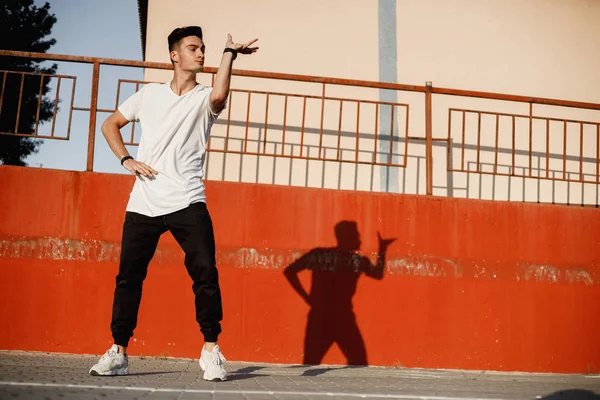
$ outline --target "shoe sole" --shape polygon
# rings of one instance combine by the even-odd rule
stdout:
[[[203,378],[205,381],[214,382],[223,382],[227,380],[226,377],[224,379],[218,378],[208,379],[203,377]],[[201,367],[202,372],[204,372],[206,371],[206,367],[204,366],[202,362],[199,361],[200,369]]]
[[[209,379],[204,378],[205,381],[214,382],[223,382],[227,380],[226,378],[224,379],[219,378]]]
[[[123,369],[118,369],[114,371],[109,371],[106,373],[101,373],[95,370],[90,370],[89,373],[92,376],[121,376],[128,375],[128,368],[121,368]]]

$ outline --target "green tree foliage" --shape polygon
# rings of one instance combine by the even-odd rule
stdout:
[[[22,75],[0,72],[0,89],[3,93],[3,97],[0,112],[0,164],[25,166],[25,157],[37,152],[42,141],[34,138],[12,135],[16,132],[20,134],[31,134],[35,133],[36,119],[40,122],[51,120],[54,112],[54,102],[44,97],[50,89],[48,76],[42,80],[41,75]],[[57,41],[47,38],[56,20],[55,16],[49,12],[51,6],[47,2],[41,7],[35,7],[33,0],[3,0],[0,5],[0,49],[33,52],[45,52]],[[37,74],[56,74],[57,64],[42,68],[40,60],[11,57],[0,57],[0,71],[22,71]],[[21,98],[19,95],[22,84],[23,89]]]

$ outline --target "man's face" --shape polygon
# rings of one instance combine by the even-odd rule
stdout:
[[[170,53],[171,59],[178,65],[181,70],[191,72],[201,72],[204,64],[204,56],[205,46],[202,40],[196,36],[188,36],[181,40],[178,47]]]

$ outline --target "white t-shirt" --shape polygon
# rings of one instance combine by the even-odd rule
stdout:
[[[117,108],[128,121],[140,122],[142,133],[137,154],[136,160],[144,163],[158,172],[152,179],[137,175],[126,210],[153,217],[168,214],[185,208],[194,202],[206,202],[205,187],[203,180],[203,166],[210,130],[218,115],[212,112],[209,105],[209,98],[212,88],[198,84],[195,88],[180,96],[172,91],[169,83],[161,84],[152,83],[146,85]]]

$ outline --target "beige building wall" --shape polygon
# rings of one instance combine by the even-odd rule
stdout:
[[[237,42],[258,38],[259,52],[251,56],[239,56],[233,67],[239,69],[421,85],[430,80],[434,86],[600,103],[600,1],[594,0],[324,0],[283,1],[279,0],[224,0],[219,2],[199,0],[149,0],[146,60],[169,62],[166,38],[175,26],[202,25],[209,66],[218,66],[228,32]],[[406,167],[385,167],[326,161],[312,161],[210,152],[206,166],[208,179],[425,194],[425,149],[422,141],[409,141]],[[442,141],[434,146],[434,195],[504,200],[599,204],[599,185],[447,171],[447,145]],[[281,148],[284,96],[269,96],[269,115],[265,116],[266,96],[253,95],[246,141],[247,94],[234,92],[231,105],[230,149],[263,150],[265,120],[268,132],[266,151],[299,155],[302,107],[301,99],[289,99],[286,128],[286,147]],[[567,132],[565,177],[579,179],[579,154],[582,146],[584,180],[595,180],[598,144],[597,125],[583,124],[583,147],[579,123],[550,122],[547,137],[545,121],[537,120],[533,123],[532,176],[552,176],[563,177],[564,128]],[[511,117],[499,117],[497,165],[495,147],[495,116],[482,115],[479,169],[506,173],[529,174],[529,118],[515,118],[515,157],[513,170]],[[462,166],[462,116],[455,112],[449,125],[449,108],[456,108],[529,115],[528,104],[437,95],[433,99],[433,137],[446,138],[450,124],[451,164],[455,168]],[[409,136],[424,137],[424,94],[342,86],[326,86],[326,96],[408,104]],[[345,102],[339,127],[339,102],[328,99],[325,103],[322,147],[326,155],[337,152],[337,135],[341,130],[342,159],[356,158],[356,104]],[[386,161],[390,150],[381,140],[375,145],[375,107],[363,104],[360,110],[358,159]],[[322,96],[323,88],[320,84],[234,77],[233,88]],[[322,100],[308,100],[303,151],[315,156],[318,150]],[[532,115],[600,122],[600,112],[535,105]],[[477,169],[477,114],[466,113],[464,168]],[[399,106],[394,116],[393,160],[404,161],[407,110]],[[225,115],[213,129],[213,146],[224,148],[227,132]],[[379,138],[389,137],[390,109],[377,115]],[[147,70],[146,80],[167,81],[169,73]],[[210,76],[202,75],[198,80],[210,86]]]

